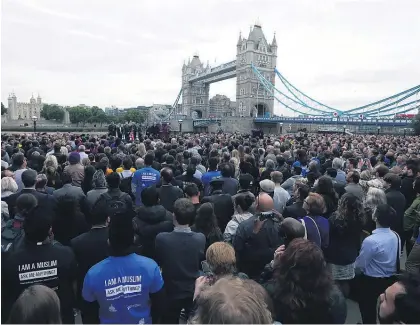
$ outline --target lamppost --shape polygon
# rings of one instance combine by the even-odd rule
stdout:
[[[36,124],[38,117],[34,115],[35,116],[32,116],[33,125],[34,131],[34,135],[36,132]]]
[[[377,135],[379,135],[381,127],[379,125],[377,128]]]
[[[182,134],[182,124],[183,120],[181,118],[179,121],[178,119],[179,125],[179,133]]]
[[[346,125],[344,125],[343,128],[343,133],[345,136],[346,132]]]
[[[404,139],[406,136],[406,128],[402,129],[404,130]]]
[[[280,134],[284,133],[283,132],[283,123],[280,123]]]

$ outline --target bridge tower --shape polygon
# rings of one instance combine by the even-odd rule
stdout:
[[[205,84],[204,82],[197,82],[191,83],[187,80],[192,77],[196,75],[205,70],[204,66],[201,62],[198,54],[194,54],[192,61],[189,60],[187,65],[184,63],[182,70],[182,105],[183,111],[179,113],[189,116],[188,117],[200,118],[204,118],[208,117],[209,97],[209,84]],[[206,69],[210,68],[207,65]]]
[[[237,58],[236,62],[237,80],[236,94],[237,108],[237,115],[244,117],[249,117],[273,115],[274,98],[270,93],[266,91],[264,87],[258,80],[251,68],[251,64],[258,68],[262,75],[274,85],[275,81],[275,75],[274,68],[276,67],[277,53],[277,44],[275,34],[271,44],[268,43],[261,28],[261,24],[256,23],[251,29],[247,40],[240,35],[237,44]]]

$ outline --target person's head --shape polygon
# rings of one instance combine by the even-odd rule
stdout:
[[[184,192],[187,198],[192,199],[190,198],[195,198],[199,197],[200,193],[197,185],[193,183],[189,184],[187,184],[184,188]]]
[[[216,242],[209,246],[206,252],[206,260],[212,272],[216,276],[221,276],[230,275],[236,272],[236,259],[235,252],[234,248],[230,244],[223,242]]]
[[[208,202],[202,204],[197,211],[197,215],[195,218],[195,226],[198,230],[206,235],[206,236],[213,230],[217,227],[217,221],[214,212],[213,204]]]
[[[45,168],[49,167],[53,167],[56,170],[58,167],[58,161],[55,155],[49,155],[45,158],[44,162],[44,166]]]
[[[80,154],[77,152],[71,152],[68,159],[70,164],[73,165],[80,163]]]
[[[382,178],[387,174],[389,173],[389,168],[384,165],[379,165],[376,169],[376,173],[377,177]]]
[[[270,176],[271,176],[271,180],[277,185],[280,185],[282,183],[283,179],[283,175],[282,173],[278,171],[273,171],[275,172],[272,172]]]
[[[257,196],[256,201],[256,205],[257,211],[262,212],[268,212],[273,210],[274,208],[274,202],[272,197],[266,193],[261,193]]]
[[[254,200],[252,196],[250,194],[246,193],[241,193],[235,197],[234,203],[235,207],[239,214],[240,213],[244,213],[249,212],[249,211],[252,206],[254,202]]]
[[[144,160],[143,158],[137,158],[135,162],[135,166],[137,170],[142,169],[144,166],[145,165]]]
[[[122,162],[121,158],[116,155],[112,155],[110,159],[110,168],[114,171],[115,171],[120,167],[121,167]]]
[[[372,218],[376,223],[378,228],[389,228],[393,222],[393,220],[396,220],[397,218],[396,212],[390,205],[386,204],[380,204],[374,209]]]
[[[337,169],[331,168],[327,168],[326,171],[326,175],[333,179],[335,179],[336,178],[338,173],[337,174]]]
[[[154,159],[155,158],[153,153],[147,153],[144,158],[144,162],[145,166],[152,166]]]
[[[197,298],[197,311],[193,319],[188,322],[195,324],[271,324],[273,321],[269,307],[271,300],[263,288],[255,282],[251,280],[244,280],[237,277],[223,277],[212,285],[203,290]]]
[[[309,194],[310,192],[310,187],[306,184],[300,181],[296,181],[293,188],[293,195],[297,202],[303,202]]]
[[[97,202],[99,204],[95,204],[95,209],[92,209],[91,213],[89,213],[89,220],[90,224],[94,226],[97,225],[105,225],[109,224],[110,220],[107,209],[108,207],[106,202],[101,200]]]
[[[332,168],[339,170],[340,169],[343,167],[343,163],[342,159],[338,158],[334,158],[332,162]]]
[[[194,220],[196,212],[195,209],[194,204],[189,200],[185,198],[181,198],[177,200],[176,200],[174,204],[174,223],[177,227],[177,225],[182,226],[188,226],[192,220]]]
[[[335,220],[340,220],[340,226],[345,227],[343,226],[356,225],[361,226],[364,222],[364,213],[363,208],[362,201],[354,195],[350,193],[345,193],[340,199],[338,203],[338,207],[334,215]]]
[[[119,254],[127,251],[133,243],[134,239],[134,231],[132,223],[132,219],[122,214],[118,214],[120,215],[115,215],[110,218],[109,229],[109,235],[108,240],[112,251],[112,255],[119,255]]]
[[[420,275],[406,272],[399,276],[397,281],[386,289],[385,292],[380,295],[380,303],[378,309],[378,317],[381,324],[418,324],[420,319]]]
[[[229,163],[224,163],[220,166],[219,167],[222,177],[230,177],[232,175],[232,171],[231,166]]]
[[[267,193],[269,195],[273,198],[274,197],[275,183],[272,181],[268,179],[265,179],[259,182],[261,192],[263,193]]]
[[[141,199],[144,206],[149,207],[153,206],[158,205],[159,201],[159,194],[157,189],[153,186],[149,187],[147,187],[142,190],[141,195]]]
[[[302,168],[298,166],[294,166],[292,170],[293,170],[293,175],[301,175],[302,173]]]
[[[23,184],[25,188],[35,188],[36,181],[37,175],[36,171],[35,171],[31,169],[28,169],[23,172],[21,177],[22,181]]]
[[[401,180],[399,176],[393,173],[387,173],[383,178],[385,182],[387,188],[398,190],[401,188]]]
[[[43,285],[32,285],[23,291],[13,305],[10,312],[9,318],[7,322],[9,324],[60,324],[62,323],[60,311],[60,301],[56,293],[51,289]]]
[[[35,187],[37,189],[41,189],[39,190],[45,189],[46,185],[47,185],[48,179],[46,175],[44,174],[38,174],[36,178],[36,182]]]
[[[86,148],[84,145],[80,145],[78,149],[79,149],[79,152],[85,152]]]
[[[24,224],[24,230],[26,239],[34,243],[42,243],[48,238],[51,233],[53,220],[53,216],[49,213],[45,213],[41,210],[39,206],[37,206],[27,213],[25,217]]]
[[[171,168],[166,167],[162,169],[160,174],[161,174],[162,179],[165,185],[166,184],[170,184],[173,179],[173,172]]]
[[[18,190],[18,186],[15,180],[11,177],[5,177],[1,178],[1,192],[3,193],[7,191],[9,191],[13,193],[16,193]]]
[[[92,178],[92,187],[95,188],[105,188],[108,186],[104,172],[102,169],[99,169],[95,171]]]
[[[219,161],[218,158],[214,157],[210,157],[212,158],[209,158],[208,163],[209,167],[209,171],[216,171],[218,166]]]
[[[35,196],[31,194],[25,194],[27,193],[20,195],[16,201],[16,211],[21,217],[25,217],[30,213],[37,207],[38,203],[38,202]]]
[[[61,145],[61,144],[57,142],[55,143],[54,144],[53,149],[54,153],[61,153],[60,151],[62,146]]]
[[[109,188],[112,189],[118,189],[120,185],[121,181],[120,175],[118,173],[114,172],[113,172],[106,176],[106,180]]]
[[[63,185],[70,184],[72,183],[72,176],[68,173],[63,173],[61,177],[61,182],[62,180]]]
[[[133,162],[131,158],[129,157],[125,157],[123,161],[123,169],[126,170],[130,170],[132,168],[133,164]]]
[[[290,243],[291,241],[297,238],[304,238],[305,234],[305,229],[302,223],[295,219],[290,217],[287,217],[282,221],[280,225],[280,229],[284,235],[285,239],[284,237],[286,248]]]
[[[360,175],[358,171],[353,170],[349,172],[346,177],[346,181],[349,183],[358,184],[360,180]]]
[[[239,185],[241,190],[251,190],[254,180],[253,176],[249,174],[241,174],[239,177]]]
[[[382,189],[377,188],[373,187],[369,187],[364,203],[364,206],[367,207],[373,208],[380,204],[386,204],[387,202],[386,195]]]
[[[302,313],[308,312],[306,305],[311,307],[313,315],[305,315],[304,319],[311,319],[319,321],[320,318],[325,319],[322,314],[316,314],[326,312],[323,306],[329,305],[331,291],[334,285],[331,273],[324,258],[322,250],[314,243],[305,239],[299,238],[293,240],[287,247],[283,254],[278,257],[278,262],[275,263],[274,278],[277,284],[276,289],[274,303],[277,315],[283,315],[288,319],[288,323],[299,323],[302,318]],[[319,305],[319,309],[314,307]]]
[[[303,202],[303,209],[307,212],[309,216],[318,216],[323,215],[326,211],[326,207],[324,199],[320,194],[316,193],[310,193],[307,197]]]
[[[271,159],[267,159],[265,165],[266,168],[272,170],[275,168],[275,164],[273,160]]]
[[[413,177],[411,176],[416,176],[418,171],[418,167],[414,164],[411,164],[407,165],[404,169],[404,173],[408,176]]]

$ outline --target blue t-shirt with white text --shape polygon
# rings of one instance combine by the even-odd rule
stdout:
[[[158,265],[153,260],[133,253],[126,256],[117,257],[111,256],[93,266],[85,276],[82,293],[83,299],[89,302],[97,301],[99,305],[99,317],[101,323],[109,324],[113,323],[128,324],[152,324],[149,300],[150,300],[150,294],[156,293],[163,288],[163,279]]]
[[[138,206],[142,205],[141,198],[141,193],[143,189],[152,186],[156,184],[160,181],[160,175],[158,171],[151,167],[145,167],[139,170],[138,170],[133,174],[132,179],[132,184],[136,187],[135,200],[135,205]]]

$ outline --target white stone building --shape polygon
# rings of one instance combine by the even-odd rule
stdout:
[[[7,112],[9,120],[19,120],[17,119],[30,120],[33,116],[37,116],[40,120],[40,116],[43,105],[41,97],[40,98],[39,94],[36,100],[33,95],[30,99],[29,103],[21,102],[17,102],[17,98],[15,94],[11,93],[8,98],[8,105]]]

